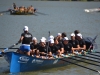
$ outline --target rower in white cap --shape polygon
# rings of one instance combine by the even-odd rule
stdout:
[[[86,43],[85,42],[82,38],[82,34],[80,33],[78,33],[76,37],[77,40],[79,41],[80,51],[85,51],[86,49]]]
[[[19,53],[29,55],[30,57],[30,44],[32,40],[32,34],[27,31],[29,30],[28,26],[24,26],[24,30],[23,28],[24,32],[25,33],[22,33],[20,38],[18,42],[21,43],[22,41],[22,44],[19,49]]]

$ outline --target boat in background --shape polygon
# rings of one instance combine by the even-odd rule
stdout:
[[[93,9],[84,9],[85,12],[100,12],[100,8],[95,8]]]
[[[34,12],[27,12],[27,13],[16,11],[12,9],[9,9],[11,15],[34,15],[34,14],[36,11],[36,9],[34,9]]]

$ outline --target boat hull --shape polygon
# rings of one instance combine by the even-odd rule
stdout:
[[[50,68],[64,66],[68,64],[70,64],[66,62],[59,59],[63,59],[68,61],[75,62],[75,60],[71,60],[69,56],[69,58],[65,58],[53,59],[44,59],[28,56],[24,55],[14,52],[6,52],[8,53],[4,54],[4,57],[10,65],[10,72],[13,73],[23,72],[32,71],[41,70]]]

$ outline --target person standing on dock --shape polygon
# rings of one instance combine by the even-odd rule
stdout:
[[[18,42],[21,43],[22,41],[22,45],[20,46],[19,53],[24,54],[25,52],[25,54],[30,56],[30,44],[32,41],[32,34],[28,32],[28,26],[24,26],[24,30],[23,28],[24,32],[25,33],[22,33],[20,38]]]

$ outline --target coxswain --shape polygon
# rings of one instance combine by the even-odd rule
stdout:
[[[19,53],[28,55],[29,57],[30,55],[30,44],[32,41],[32,34],[28,32],[28,26],[24,26],[24,30],[23,28],[24,32],[25,33],[22,33],[20,38],[18,42],[21,43],[22,41],[22,44],[19,49]]]
[[[13,5],[14,11],[16,8],[16,4],[14,2]]]

